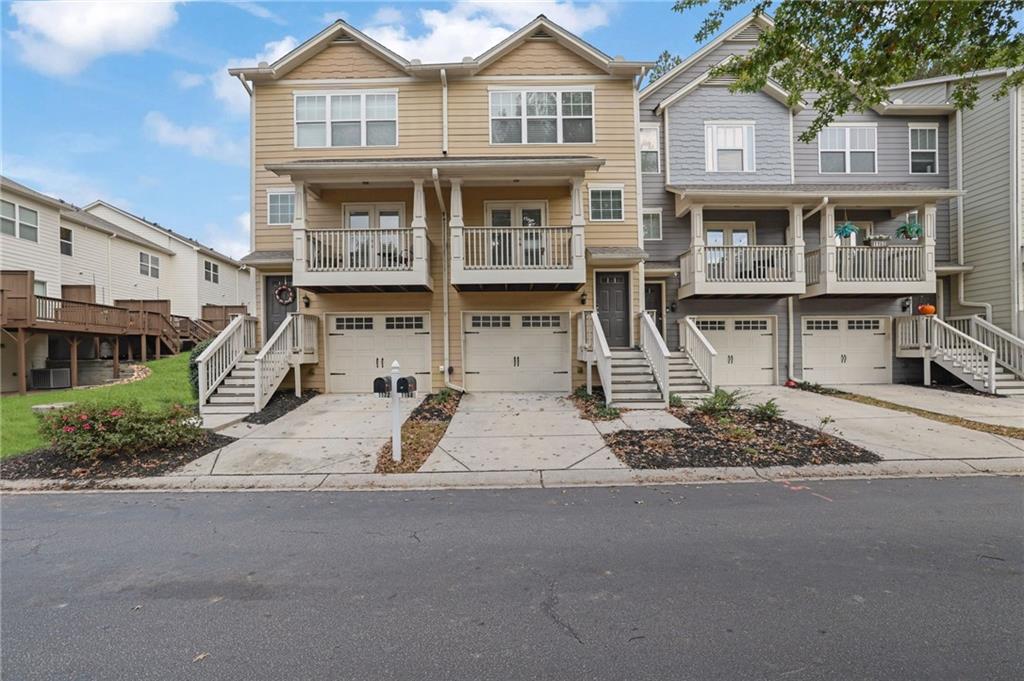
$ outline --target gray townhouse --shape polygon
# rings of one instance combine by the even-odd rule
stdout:
[[[644,265],[644,307],[669,349],[670,392],[698,393],[714,386],[772,384],[792,379],[827,384],[927,381],[935,364],[981,391],[1014,392],[1024,387],[1024,344],[1012,334],[1020,328],[1020,221],[1008,213],[1020,210],[1019,93],[994,105],[986,96],[994,86],[985,81],[981,106],[961,119],[948,99],[949,78],[900,87],[885,104],[837,119],[808,144],[798,139],[814,119],[814,93],[804,93],[796,106],[787,106],[787,93],[774,82],[755,94],[729,92],[730,79],[714,75],[713,68],[752,49],[771,19],[751,14],[639,92],[639,148]],[[914,315],[919,304],[938,302],[940,310],[934,318]],[[992,140],[983,121],[998,117],[1001,137]],[[989,187],[987,201],[971,197],[996,178],[1007,186]],[[986,242],[995,225],[1002,231],[998,246]],[[956,162],[961,145],[966,149],[962,170]],[[983,169],[989,156],[998,157],[990,172]],[[971,301],[973,295],[992,301],[991,307]]]

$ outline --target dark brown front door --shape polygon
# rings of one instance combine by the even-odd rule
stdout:
[[[267,327],[266,335],[268,339],[285,320],[289,314],[297,310],[297,292],[292,288],[292,301],[285,305],[278,301],[277,290],[285,284],[291,287],[292,281],[291,276],[266,276],[265,281],[266,323]]]
[[[644,309],[651,313],[652,318],[660,333],[662,331],[664,310],[663,293],[663,285],[659,283],[645,283],[645,298]]]
[[[607,342],[612,347],[628,347],[630,338],[629,327],[629,272],[601,272],[596,274],[597,310]]]

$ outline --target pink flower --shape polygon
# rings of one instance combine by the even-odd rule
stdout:
[[[86,423],[83,425],[83,429],[86,430],[90,430],[92,426],[88,423]]]
[[[88,414],[87,414],[83,412],[79,414],[79,419],[82,421],[84,421],[88,419]]]
[[[110,416],[116,418],[120,417],[124,415],[124,411],[120,409],[115,409],[110,412]]]
[[[68,433],[70,433],[75,432],[76,428],[73,426],[66,426],[63,428],[63,432]]]

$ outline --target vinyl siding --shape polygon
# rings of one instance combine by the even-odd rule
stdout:
[[[47,296],[60,297],[62,277],[61,272],[61,260],[59,256],[59,215],[56,209],[32,199],[2,188],[0,195],[2,199],[38,212],[38,241],[34,242],[5,234],[0,234],[0,268],[7,270],[34,270],[36,280],[45,281],[47,285]]]
[[[750,40],[728,40],[719,45],[675,76],[668,82],[660,86],[658,90],[648,94],[643,98],[642,107],[652,109],[684,86],[710,69],[716,66],[731,55],[744,55],[753,49],[756,45],[756,41]]]
[[[357,44],[332,44],[288,73],[287,78],[291,80],[322,79],[405,77],[405,73],[392,64],[378,57]]]
[[[479,76],[566,75],[596,75],[605,73],[601,68],[583,58],[567,50],[555,41],[548,39],[530,39],[508,53],[499,60],[481,71]]]
[[[251,300],[251,281],[249,272],[240,270],[236,265],[220,261],[198,254],[195,259],[196,269],[195,276],[198,283],[198,299],[201,304],[231,305],[240,304],[249,304]],[[205,264],[208,260],[219,265],[219,283],[213,283],[205,279]]]
[[[936,83],[896,89],[891,91],[890,96],[893,100],[901,100],[906,104],[943,104],[948,101],[947,82]]]
[[[83,284],[95,286],[95,302],[110,305],[118,296],[113,294],[110,284],[110,270],[111,260],[108,256],[109,236],[94,230],[76,224],[64,219],[63,226],[72,230],[72,256],[60,255],[62,275],[62,284]],[[121,269],[127,268],[124,262],[118,262],[117,267]]]

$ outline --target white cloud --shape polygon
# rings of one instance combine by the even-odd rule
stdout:
[[[177,21],[175,2],[161,2],[108,0],[104,2],[72,2],[59,0],[51,2],[15,1],[9,10],[17,22],[17,27],[7,32],[9,38],[18,45],[20,59],[30,67],[48,75],[71,76],[80,73],[93,61],[107,54],[140,52],[150,47],[159,36]]]
[[[201,74],[179,71],[173,72],[172,77],[179,88],[185,90],[192,89],[201,86],[207,81],[207,77]]]
[[[131,207],[130,201],[109,191],[102,183],[97,181],[95,172],[79,173],[60,166],[50,165],[39,160],[6,153],[3,158],[3,174],[36,190],[79,206],[85,205],[97,199],[101,199],[120,206]]]
[[[206,225],[206,242],[215,250],[237,259],[242,257],[250,252],[250,212],[246,211],[236,216],[232,230],[226,230],[215,224],[211,223]]]
[[[287,23],[282,17],[262,5],[253,2],[242,0],[237,0],[229,3],[239,9],[256,17],[268,20],[278,24],[283,24]]]
[[[323,24],[330,24],[339,19],[347,21],[350,15],[345,11],[341,10],[336,11],[331,11],[325,12],[321,15],[320,20]]]
[[[161,145],[184,148],[192,155],[234,165],[245,165],[248,160],[248,145],[245,140],[228,139],[222,132],[210,126],[181,126],[168,119],[163,113],[151,111],[144,117],[144,130],[149,137]]]
[[[261,62],[272,63],[291,51],[298,45],[298,41],[292,36],[287,36],[279,40],[266,43],[262,51],[254,57],[232,59],[220,69],[209,76],[214,96],[224,104],[229,112],[240,115],[249,113],[249,97],[237,79],[228,74],[227,69],[240,66],[254,66]]]
[[[464,1],[455,3],[447,10],[419,9],[417,15],[426,32],[413,36],[408,27],[409,15],[388,6],[379,10],[365,30],[367,34],[408,59],[417,58],[426,62],[459,61],[465,56],[477,56],[485,49],[499,42],[542,13],[571,32],[581,34],[609,23],[614,5],[598,3],[583,4],[568,0],[552,2],[531,2],[497,3]]]

